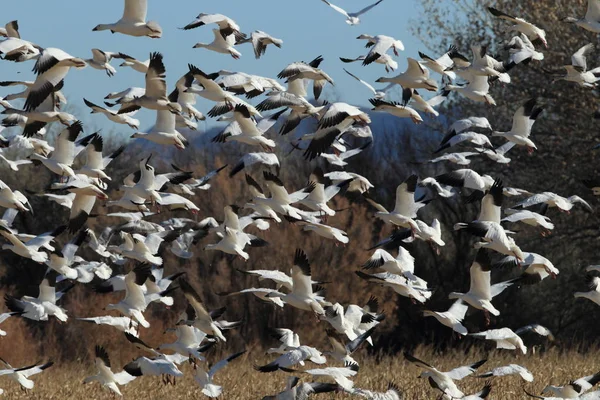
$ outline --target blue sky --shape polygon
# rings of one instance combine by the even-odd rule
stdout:
[[[344,17],[318,0],[304,0],[297,2],[274,0],[203,2],[196,0],[149,0],[148,19],[157,20],[164,30],[162,39],[138,38],[107,32],[91,32],[96,24],[116,22],[122,16],[123,0],[90,1],[83,0],[62,0],[56,1],[21,0],[2,4],[4,23],[14,19],[18,19],[22,37],[44,47],[58,47],[77,57],[91,58],[91,49],[96,47],[106,51],[123,52],[145,61],[151,51],[163,52],[167,71],[169,92],[177,79],[187,71],[187,64],[191,62],[208,73],[223,69],[239,71],[273,77],[291,61],[308,61],[321,54],[326,60],[320,65],[336,82],[336,96],[351,104],[368,105],[369,91],[342,71],[343,66],[369,82],[387,74],[382,66],[376,63],[364,68],[360,63],[344,64],[337,57],[355,57],[366,53],[364,42],[355,39],[361,33],[390,35],[402,40],[406,48],[398,58],[400,71],[405,68],[407,56],[416,57],[422,46],[409,32],[410,21],[418,15],[413,2],[406,0],[386,0],[363,16],[361,25],[349,27],[344,21]],[[201,12],[225,14],[236,21],[246,34],[258,29],[284,40],[283,49],[270,47],[261,59],[256,60],[250,44],[241,45],[242,58],[236,61],[230,56],[191,47],[198,42],[210,43],[213,39],[211,26],[185,31],[178,29],[190,22]],[[111,78],[102,71],[88,67],[83,70],[71,70],[66,80],[64,91],[71,103],[82,108],[84,122],[91,121],[99,128],[112,124],[100,116],[89,117],[81,98],[100,104],[106,93],[122,90],[131,86],[144,86],[143,75],[128,68],[119,68],[120,60],[112,60],[118,74]],[[3,60],[0,64],[1,80],[33,80],[32,62],[14,64]],[[373,0],[338,0],[334,2],[352,12],[371,4]],[[135,117],[141,120],[141,129],[147,128],[154,123],[154,112],[142,111]],[[211,104],[199,102],[199,110],[206,112]],[[0,95],[11,93],[3,87]],[[324,93],[331,96],[330,87]],[[290,7],[301,3],[303,7]]]

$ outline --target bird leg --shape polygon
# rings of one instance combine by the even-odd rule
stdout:
[[[484,310],[485,322],[485,326],[486,328],[490,326],[491,321],[490,319],[490,315],[488,311],[486,310]]]
[[[534,148],[533,147],[529,147],[528,146],[527,151],[529,155],[533,154],[534,150]]]

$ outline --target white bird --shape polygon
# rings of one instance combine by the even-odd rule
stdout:
[[[98,325],[106,325],[111,326],[122,332],[125,332],[135,336],[139,335],[138,334],[138,323],[130,318],[128,317],[98,316],[100,317],[75,318],[81,321],[94,323]]]
[[[287,78],[288,82],[298,81],[303,82],[306,80],[313,80],[313,93],[316,100],[319,98],[325,83],[329,83],[334,85],[333,79],[326,73],[322,70],[318,68],[323,59],[322,55],[317,57],[309,63],[301,62],[295,62],[285,67],[277,76],[280,79]]]
[[[531,129],[537,118],[544,109],[541,107],[537,107],[537,98],[531,98],[518,108],[513,117],[513,122],[511,130],[507,132],[503,132],[493,131],[492,136],[500,136],[506,138],[508,141],[517,145],[521,145],[525,144],[530,152],[532,151],[534,146],[529,145],[528,139],[531,134]]]
[[[396,102],[382,100],[381,98],[373,98],[368,100],[373,106],[372,111],[382,111],[397,117],[402,118],[411,118],[412,122],[416,124],[419,124],[423,122],[423,120],[416,110],[408,106],[402,105]]]
[[[9,22],[3,27],[5,28],[0,28],[0,36],[5,37],[21,38],[20,37],[18,20],[14,20]]]
[[[298,346],[300,347],[290,349],[285,353],[281,355],[273,361],[263,366],[255,366],[256,370],[263,373],[274,372],[280,369],[284,370],[297,364],[303,363],[306,359],[316,364],[325,364],[326,360],[324,356],[316,349],[305,345]]]
[[[443,161],[449,161],[458,165],[469,165],[472,161],[467,157],[470,157],[479,154],[478,152],[460,152],[458,153],[447,153],[433,159],[429,160],[430,163],[435,163]]]
[[[54,231],[43,233],[24,242],[20,239],[10,230],[0,223],[0,235],[4,236],[11,244],[2,244],[2,250],[9,250],[16,254],[40,263],[46,262],[48,259],[48,254],[39,249],[48,246],[50,242],[62,233],[67,228],[64,225],[57,228]]]
[[[594,33],[600,33],[600,2],[597,0],[587,0],[587,8],[585,16],[583,18],[567,17],[563,19],[564,22],[573,23],[578,26],[584,29]]]
[[[386,56],[389,49],[392,49],[393,53],[397,56],[399,55],[399,51],[403,51],[405,49],[402,41],[386,35],[379,35],[373,36],[365,34],[361,34],[356,38],[360,40],[367,40],[365,47],[370,48],[369,53],[364,57],[363,66],[371,64],[373,62],[380,62]],[[395,70],[398,64],[394,61],[390,69]]]
[[[292,376],[288,378],[285,390],[276,395],[264,396],[261,400],[307,400],[311,394],[315,394],[332,392],[340,390],[338,384],[316,382],[299,384],[300,379]],[[390,400],[399,400],[399,398],[394,398]]]
[[[97,345],[95,348],[95,360],[94,362],[98,372],[96,375],[85,378],[83,382],[84,384],[97,381],[104,387],[108,388],[121,397],[122,395],[118,386],[119,385],[123,386],[136,379],[125,371],[117,373],[112,372],[110,360],[107,351],[101,346]]]
[[[230,362],[246,353],[246,350],[239,352],[231,355],[213,365],[208,371],[206,371],[195,363],[194,366],[195,371],[194,376],[194,380],[200,385],[203,394],[210,398],[214,398],[218,397],[222,394],[223,390],[221,386],[213,383],[213,378],[216,373],[230,363]]]
[[[485,248],[493,250],[502,254],[514,256],[521,262],[524,258],[523,252],[512,237],[508,236],[507,232],[499,223],[490,221],[476,221],[469,223],[458,223],[454,225],[454,230],[466,230],[470,233],[480,238],[484,241],[475,243],[474,248]]]
[[[129,67],[138,72],[145,74],[147,71],[149,66],[150,60],[150,59],[144,61],[140,61],[132,57],[124,55],[126,57],[123,57],[124,61],[123,63],[118,66],[123,67]]]
[[[217,24],[219,28],[218,30],[223,39],[225,39],[232,35],[234,36],[234,42],[237,42],[246,38],[246,35],[241,32],[241,29],[235,21],[225,15],[219,14],[209,14],[201,13],[196,18],[196,19],[181,29],[188,30],[202,26],[212,24]]]
[[[306,370],[305,373],[310,374],[314,376],[326,376],[330,377],[342,388],[347,391],[351,391],[354,385],[354,383],[348,378],[354,376],[358,373],[359,366],[355,363],[346,363],[344,367],[330,367]]]
[[[276,154],[272,153],[266,153],[262,152],[260,153],[248,153],[244,155],[232,169],[229,174],[230,177],[232,177],[244,169],[256,164],[280,167],[279,159],[278,159]]]
[[[180,280],[179,283],[180,287],[189,303],[192,307],[195,315],[188,315],[188,320],[180,322],[184,324],[195,327],[207,334],[213,335],[220,341],[226,342],[227,340],[224,336],[222,330],[222,326],[215,322],[211,314],[206,308],[202,300],[196,290],[185,280]]]
[[[98,113],[100,114],[104,114],[109,120],[118,124],[124,124],[138,131],[140,125],[140,121],[131,117],[135,114],[135,111],[128,114],[120,114],[116,111],[104,108],[93,103],[84,98],[84,103],[92,109],[92,114]]]
[[[247,144],[260,146],[265,150],[274,148],[276,145],[275,141],[264,136],[264,132],[259,128],[247,106],[243,104],[236,104],[233,110],[233,116],[234,120],[228,128],[212,139],[213,142],[222,143],[230,141],[235,141]]]
[[[488,372],[475,376],[478,378],[499,377],[517,374],[525,381],[530,382],[534,380],[533,374],[526,368],[516,364],[510,364],[506,366],[497,367]]]
[[[175,377],[182,377],[183,373],[178,369],[177,364],[189,359],[187,357],[178,354],[172,355],[166,355],[149,346],[143,341],[136,336],[125,332],[126,339],[138,348],[150,353],[154,356],[150,358],[143,356],[135,359],[124,366],[123,370],[132,376],[152,376],[167,375]]]
[[[283,45],[283,40],[274,37],[260,30],[257,30],[251,33],[251,38],[239,41],[238,44],[247,43],[247,42],[252,43],[256,59],[260,59],[259,58],[266,53],[267,46],[271,44],[279,48]]]
[[[15,209],[19,211],[26,212],[34,212],[28,200],[21,192],[17,190],[13,191],[10,187],[0,180],[0,207],[11,209]]]
[[[514,24],[510,27],[511,29],[522,33],[528,36],[532,43],[536,44],[542,44],[547,47],[546,35],[545,31],[541,29],[529,22],[521,18],[512,16],[496,9],[492,7],[488,7],[489,12],[493,15],[499,18]]]
[[[235,42],[235,38],[232,34],[224,38],[221,32],[219,29],[213,29],[214,39],[211,43],[205,43],[199,42],[194,45],[193,48],[203,48],[220,53],[226,54],[230,54],[236,60],[240,58],[241,54],[238,50],[234,48]]]
[[[466,305],[459,299],[453,303],[451,307],[447,311],[443,312],[432,311],[428,310],[423,311],[423,315],[427,317],[433,317],[437,319],[440,323],[452,329],[461,335],[466,335],[468,332],[462,323],[468,309],[468,306]]]
[[[324,355],[332,357],[341,362],[358,366],[358,364],[351,356],[363,342],[367,341],[370,337],[375,329],[375,325],[373,327],[366,331],[360,335],[357,335],[352,331],[354,337],[355,338],[349,341],[346,340],[334,330],[330,329],[326,330],[329,342],[332,348],[332,351],[325,352]],[[337,382],[341,385],[343,383]]]
[[[368,179],[360,175],[351,172],[343,171],[334,171],[324,174],[324,176],[332,180],[333,183],[336,184],[346,181],[350,181],[347,188],[347,191],[354,192],[365,193],[370,189],[374,187]]]
[[[600,371],[599,373],[574,380],[563,386],[558,386],[548,385],[543,389],[542,394],[550,394],[559,398],[580,398],[584,393],[588,391],[600,381]]]
[[[586,292],[575,292],[574,295],[575,298],[584,298],[594,302],[600,306],[600,277],[587,277],[589,284],[590,291]]]
[[[432,291],[420,282],[414,283],[406,278],[402,275],[393,274],[388,272],[372,274],[367,274],[361,271],[354,271],[358,276],[366,281],[375,283],[385,287],[390,287],[397,293],[402,296],[410,298],[413,301],[417,301],[424,304],[432,295]]]
[[[446,85],[443,89],[457,92],[469,99],[476,102],[484,102],[495,107],[496,102],[489,93],[490,86],[488,81],[488,77],[483,75],[473,75],[469,77],[467,86],[451,85]]]
[[[150,325],[142,313],[146,310],[147,304],[142,288],[142,286],[151,274],[150,266],[141,264],[127,274],[125,278],[125,296],[118,304],[110,304],[106,306],[105,310],[116,310],[125,316],[133,318],[141,325],[147,329]]]
[[[503,349],[514,350],[519,349],[523,354],[527,354],[527,348],[524,344],[522,339],[514,332],[508,328],[502,328],[500,329],[494,329],[482,332],[474,333],[470,333],[469,335],[480,338],[497,342],[496,343],[496,348]]]
[[[43,156],[35,153],[30,156],[31,159],[39,161],[49,170],[62,177],[66,176],[75,177],[75,173],[71,167],[74,161],[75,155],[75,142],[79,134],[83,131],[83,127],[81,121],[77,121],[61,131],[57,137],[54,150],[49,158]]]
[[[355,388],[351,394],[361,396],[370,400],[402,400],[403,393],[398,386],[391,382],[389,382],[386,392],[376,392],[369,390]]]
[[[393,59],[391,55],[387,54],[383,54],[373,62],[384,65],[386,72],[395,71],[398,67],[398,62]],[[366,58],[366,56],[359,56],[353,59],[349,58],[340,57],[340,60],[345,63],[350,63],[360,61],[364,61]],[[371,37],[368,35],[360,35],[365,36]]]
[[[544,192],[542,193],[536,194],[515,205],[514,207],[520,207],[525,208],[540,204],[546,204],[549,208],[556,207],[561,211],[569,213],[575,204],[576,203],[582,204],[588,212],[592,212],[593,210],[589,204],[579,196],[575,195],[566,198],[551,192]]]
[[[494,268],[517,267],[525,267],[521,277],[517,279],[516,283],[528,285],[537,283],[550,276],[555,279],[560,272],[552,263],[550,260],[536,253],[527,252],[523,252],[524,259],[520,262],[513,256],[508,256],[498,261],[493,264]]]
[[[581,86],[593,88],[600,79],[600,67],[593,68],[588,70],[587,60],[587,56],[592,52],[595,47],[594,43],[590,43],[577,50],[571,57],[571,65],[564,65],[568,75],[556,78],[553,82],[564,80],[577,83]]]
[[[436,154],[447,149],[463,143],[464,142],[468,142],[468,143],[490,149],[495,149],[486,135],[474,132],[468,132],[456,133],[456,131],[450,131],[450,133],[444,136],[440,145],[438,149],[433,153]]]
[[[34,388],[34,382],[29,378],[32,376],[41,373],[55,364],[51,361],[44,364],[40,365],[35,364],[30,366],[19,368],[14,368],[5,360],[0,358],[1,361],[6,365],[7,369],[0,370],[0,376],[6,376],[15,381],[24,389],[29,390]]]
[[[455,60],[457,60],[458,66],[463,66],[469,62],[467,58],[459,53],[455,45],[451,45],[446,53],[436,59],[434,59],[419,51],[419,55],[423,61],[424,65],[433,71],[445,77],[449,77],[451,79],[456,79],[456,74],[452,70],[455,65]]]
[[[460,169],[448,173],[436,176],[435,179],[440,184],[477,190],[483,192],[489,189],[493,184],[495,179],[488,175],[481,175],[475,171],[470,169]]]
[[[431,91],[437,91],[438,87],[437,82],[429,77],[429,69],[415,59],[408,57],[407,60],[408,63],[406,71],[392,78],[382,77],[376,80],[376,82],[397,84],[405,88],[417,89],[422,88]],[[446,88],[449,89],[448,85]]]
[[[162,29],[156,21],[146,21],[148,2],[147,0],[124,0],[124,10],[122,18],[115,23],[109,24],[99,24],[92,31],[100,31],[109,30],[113,33],[117,32],[122,34],[136,37],[147,36],[151,38],[160,38],[162,35]]]
[[[365,81],[361,79],[357,76],[351,73],[347,70],[344,67],[344,71],[349,75],[361,83],[366,87],[372,92],[376,99],[383,99],[386,95],[385,91],[377,91],[372,85]]]
[[[105,70],[108,76],[112,77],[116,72],[115,68],[110,65],[110,61],[114,58],[131,58],[126,55],[121,53],[107,52],[101,50],[97,48],[93,48],[92,51],[93,59],[84,59],[85,62],[94,69]]]
[[[464,398],[465,394],[459,389],[454,381],[457,380],[461,380],[466,377],[473,374],[477,369],[485,363],[487,359],[479,361],[470,365],[459,367],[447,372],[443,372],[432,366],[418,359],[405,351],[404,355],[405,359],[411,363],[425,370],[419,377],[428,379],[431,386],[441,391],[443,395],[449,396],[451,398]]]
[[[372,4],[357,12],[350,12],[350,13],[346,11],[340,7],[333,4],[326,0],[321,0],[326,4],[332,8],[339,13],[346,17],[346,23],[350,25],[355,25],[360,24],[360,16],[364,14],[382,2],[384,0],[379,0]]]
[[[508,61],[515,64],[526,63],[530,62],[531,60],[540,61],[544,59],[544,54],[540,52],[536,51],[534,46],[526,35],[521,33],[520,36],[516,36],[511,39],[504,47],[509,50],[510,55]]]

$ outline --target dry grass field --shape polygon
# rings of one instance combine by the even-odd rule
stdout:
[[[526,398],[522,388],[538,395],[547,384],[562,384],[574,379],[600,371],[600,360],[597,356],[597,349],[583,353],[572,351],[563,353],[554,348],[542,354],[529,354],[525,356],[509,351],[493,351],[486,353],[480,349],[467,351],[454,350],[446,354],[434,354],[430,349],[418,348],[414,355],[437,366],[442,370],[448,370],[458,366],[474,362],[487,357],[488,361],[479,371],[484,372],[492,368],[513,363],[517,363],[529,369],[535,377],[534,383],[527,383],[517,376],[494,378],[490,399],[500,399],[505,400]],[[7,380],[0,380],[0,385],[5,391],[3,399],[105,399],[114,398],[113,394],[96,383],[83,385],[82,381],[86,376],[96,373],[90,363],[86,361],[79,365],[56,365],[42,374],[34,377],[35,388],[25,394],[16,384]],[[438,395],[430,388],[425,380],[417,379],[420,369],[406,362],[401,354],[395,357],[356,357],[361,364],[361,370],[355,380],[355,387],[373,390],[383,390],[391,380],[404,390],[404,400],[436,399]],[[265,374],[255,371],[251,365],[268,361],[263,355],[255,352],[243,356],[217,375],[216,381],[224,386],[223,399],[248,400],[260,400],[263,396],[276,393],[283,389],[288,374],[284,372]],[[159,378],[138,378],[130,384],[121,388],[124,398],[151,400],[174,399],[199,399],[206,398],[193,380],[191,368],[186,364],[182,369],[186,376],[177,381],[175,386],[164,386]],[[484,386],[485,379],[467,377],[458,385],[466,393],[474,393]],[[350,395],[340,393],[316,395],[314,399],[350,399]]]

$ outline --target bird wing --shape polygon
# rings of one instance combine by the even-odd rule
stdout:
[[[354,14],[355,16],[359,16],[367,12],[382,2],[384,0],[379,0],[374,3],[355,13]]]
[[[210,378],[212,378],[218,371],[226,366],[230,362],[244,354],[246,352],[245,350],[240,352],[233,354],[222,360],[213,365],[208,372],[209,379]]]
[[[585,19],[589,21],[600,21],[600,0],[588,0],[587,3],[587,8],[585,16]]]
[[[462,300],[458,299],[455,303],[454,302],[447,312],[453,316],[458,320],[462,321],[463,320],[468,309],[468,306],[463,303]]]
[[[199,295],[193,287],[185,280],[179,280],[180,287],[189,303],[193,308],[196,314],[197,319],[208,321],[212,320]]]
[[[470,269],[470,290],[474,295],[483,299],[491,300],[492,297],[491,292],[491,286],[490,282],[491,278],[491,273],[488,271],[483,271],[481,267],[478,263],[473,263]]]
[[[593,43],[588,43],[590,44],[585,45],[572,55],[572,63],[573,67],[579,68],[583,70],[582,72],[587,70],[586,56],[590,54],[595,47]]]
[[[166,69],[163,62],[163,58],[162,54],[156,52],[151,54],[149,66],[145,76],[145,80],[146,96],[153,98],[166,98],[167,87],[166,82]]]
[[[518,335],[524,332],[530,331],[549,338],[549,340],[553,340],[554,336],[551,331],[547,328],[541,325],[537,324],[531,324],[526,326],[525,326],[518,329],[514,332]]]
[[[428,75],[425,68],[415,59],[409,57],[407,58],[408,64],[408,66],[406,72],[405,70],[405,74],[411,76],[415,77],[424,75]],[[486,79],[487,81],[487,76]]]
[[[25,377],[27,378],[36,374],[38,374],[42,372],[46,369],[50,367],[55,363],[51,362],[48,362],[48,363],[41,365],[36,365],[28,367],[25,369],[19,369],[15,370],[17,371]]]
[[[340,7],[333,4],[326,0],[322,0],[323,2],[332,8],[336,11],[349,18],[349,14],[343,9]]]
[[[445,373],[450,379],[455,380],[461,380],[466,377],[473,374],[475,370],[485,363],[488,359],[484,359],[470,365],[458,367],[450,371]]]
[[[121,21],[126,22],[136,23],[137,22],[142,23],[146,23],[147,5],[147,0],[125,0],[124,11]]]
[[[126,275],[125,280],[125,286],[126,294],[123,302],[138,310],[143,311],[146,307],[146,301],[144,295],[141,284],[136,283],[136,271],[132,270]]]
[[[372,85],[371,86],[368,82],[364,81],[357,76],[351,73],[347,70],[344,67],[344,71],[349,75],[367,87],[373,94],[377,94],[377,92]]]
[[[305,253],[301,250],[297,248],[294,259],[294,264],[292,268],[293,293],[305,296],[311,296],[313,292],[312,289],[311,268]]]

